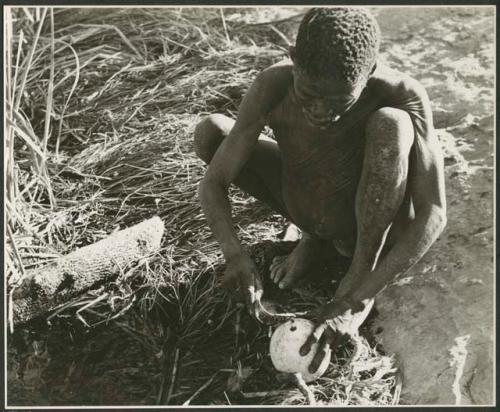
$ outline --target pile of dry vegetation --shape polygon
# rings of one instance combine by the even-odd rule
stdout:
[[[8,42],[5,77],[7,86],[6,189],[7,239],[5,250],[9,296],[29,268],[37,267],[71,251],[102,239],[113,231],[159,214],[167,229],[159,252],[112,282],[93,289],[59,307],[47,317],[20,328],[9,322],[9,401],[10,405],[185,404],[305,404],[303,394],[286,380],[277,379],[268,355],[269,328],[256,324],[218,288],[218,276],[221,272],[221,254],[205,223],[195,193],[204,168],[192,153],[192,129],[202,115],[218,111],[234,116],[244,90],[260,70],[283,58],[300,16],[302,9],[70,9],[14,8],[5,13]],[[327,374],[311,387],[322,404],[391,404],[397,399],[393,360],[363,342],[354,355],[349,345],[339,350]],[[291,245],[276,243],[285,220],[236,190],[232,192],[235,220],[241,237],[263,269],[274,254]],[[281,296],[289,310],[304,310],[329,298],[327,292],[313,284]]]

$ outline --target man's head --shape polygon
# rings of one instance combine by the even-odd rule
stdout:
[[[316,89],[321,94],[332,99],[325,102],[327,108],[331,108],[335,116],[341,116],[357,100],[376,64],[380,41],[380,33],[378,25],[374,18],[367,10],[360,8],[314,8],[306,13],[300,25],[296,41],[296,46],[291,48],[290,52],[294,65],[294,72],[296,91],[299,98],[304,96],[303,103],[307,106],[307,97],[314,97]],[[316,117],[320,120],[321,107],[318,108]],[[320,107],[322,102],[316,102]]]

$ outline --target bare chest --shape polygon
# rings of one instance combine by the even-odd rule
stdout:
[[[342,118],[324,130],[313,126],[306,121],[301,109],[290,94],[272,111],[268,122],[273,131],[282,155],[284,170],[288,178],[293,178],[297,183],[306,184],[312,191],[319,186],[329,186],[331,190],[339,189],[349,183],[354,183],[355,177],[359,174],[362,164],[366,124],[370,114],[377,109],[375,102],[366,100],[356,106]]]
[[[365,129],[366,123],[375,106],[363,106],[326,129],[319,129],[312,126],[305,120],[300,107],[288,96],[271,114],[269,123],[273,131],[282,155],[283,173],[283,193],[285,202],[291,215],[299,226],[308,231],[324,237],[343,238],[345,234],[355,232],[354,200],[362,169],[364,149]]]

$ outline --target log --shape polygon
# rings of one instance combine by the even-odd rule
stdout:
[[[29,270],[26,277],[20,286],[14,290],[12,307],[14,324],[22,323],[53,309],[59,305],[99,284],[110,280],[117,276],[124,268],[159,249],[164,227],[162,220],[157,216],[129,228],[113,233],[106,238],[95,243],[76,250],[43,267]]]

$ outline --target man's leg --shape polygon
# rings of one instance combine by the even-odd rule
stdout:
[[[280,288],[284,289],[289,287],[294,284],[297,280],[307,275],[310,268],[320,259],[324,259],[325,244],[330,245],[333,249],[333,245],[329,242],[314,237],[303,231],[300,241],[290,254],[286,256],[275,256],[270,267],[270,277]]]
[[[362,282],[369,282],[370,273],[377,262],[388,233],[393,223],[397,223],[400,229],[401,224],[405,222],[404,214],[408,215],[408,195],[405,203],[410,151],[414,138],[414,131],[410,117],[406,112],[393,108],[382,108],[373,114],[367,125],[365,150],[362,173],[356,196],[357,241],[355,251],[351,265],[344,279],[341,283],[336,293],[337,298],[347,293],[360,278]],[[393,229],[392,234],[397,234]]]
[[[245,165],[234,183],[247,193],[264,202],[274,210],[290,220],[282,195],[282,183],[281,179],[282,169],[281,155],[277,143],[265,136],[261,136],[251,157]],[[290,255],[276,257],[271,265],[270,272],[271,279],[282,288],[288,287],[298,278],[307,273],[307,269],[317,259],[320,252],[321,241],[313,238],[303,231],[299,242]],[[194,145],[196,154],[208,164],[223,140],[229,133],[235,121],[221,114],[215,114],[207,117],[198,124],[195,130]]]
[[[282,199],[281,182],[281,157],[277,143],[265,136],[261,136],[253,153],[234,183],[247,193],[262,201],[277,212],[287,217],[287,213]],[[196,154],[208,165],[222,141],[228,135],[234,124],[235,120],[220,114],[213,114],[205,118],[196,126],[194,136],[194,147]]]

